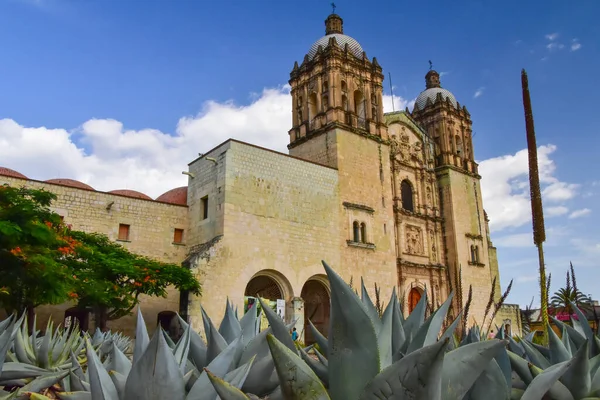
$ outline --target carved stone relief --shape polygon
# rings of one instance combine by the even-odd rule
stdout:
[[[423,242],[423,238],[421,228],[411,225],[406,225],[406,237],[407,253],[412,254],[419,255],[423,255],[424,251]]]

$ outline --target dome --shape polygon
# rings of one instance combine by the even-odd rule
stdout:
[[[317,40],[311,47],[308,53],[309,60],[312,60],[316,54],[319,46],[322,46],[323,50],[328,46],[330,38],[335,37],[337,43],[343,50],[346,44],[348,44],[349,50],[352,54],[358,58],[362,59],[363,55],[363,50],[360,44],[353,38],[349,36],[342,34],[336,33],[332,33],[324,36]]]
[[[53,179],[47,180],[44,182],[48,183],[77,188],[87,190],[95,191],[95,189],[88,185],[84,183],[77,181],[78,180],[68,179],[59,178],[57,179]]]
[[[449,91],[440,87],[432,87],[434,88],[429,88],[420,93],[415,102],[415,103],[421,111],[426,105],[428,100],[430,99],[432,103],[435,102],[438,93],[442,93],[441,94],[443,100],[449,99],[452,105],[456,108],[457,106],[457,102],[453,94]]]
[[[183,186],[181,187],[175,188],[168,191],[159,196],[156,200],[157,201],[174,204],[181,205],[187,205],[187,200],[188,186]]]
[[[152,198],[143,193],[137,191],[124,189],[120,189],[122,190],[116,190],[110,191],[107,193],[114,194],[129,197],[147,200],[153,200]]]
[[[0,175],[17,178],[24,179],[28,179],[26,176],[14,170],[8,168],[2,167],[0,167]]]

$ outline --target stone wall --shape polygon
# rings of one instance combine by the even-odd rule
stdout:
[[[208,226],[220,227],[209,234],[201,234],[191,261],[203,284],[203,296],[199,299],[191,299],[189,308],[190,320],[195,329],[202,332],[201,304],[216,324],[220,323],[228,298],[242,313],[244,294],[248,282],[257,275],[268,276],[278,285],[287,303],[286,320],[291,321],[292,316],[299,318],[296,326],[301,333],[304,323],[302,308],[293,310],[294,299],[301,296],[304,284],[313,277],[321,282],[324,275],[321,259],[337,269],[340,264],[339,249],[338,172],[333,169],[247,144],[231,140],[190,165],[190,172],[196,176],[191,180],[189,194],[196,197],[211,193],[212,187],[224,194],[211,209],[219,209]],[[195,215],[195,198],[190,198],[190,215]],[[211,166],[206,157],[218,159],[218,165]],[[190,223],[192,230],[197,221],[192,217]]]
[[[186,244],[173,244],[174,229],[184,229],[184,243],[187,239],[187,207],[96,191],[82,189],[39,181],[14,178],[0,175],[0,184],[7,184],[17,187],[25,186],[30,188],[47,190],[57,195],[57,199],[52,205],[52,210],[64,217],[64,221],[76,230],[106,234],[112,240],[118,240],[119,224],[130,224],[130,235],[128,241],[118,242],[132,252],[153,258],[164,262],[181,263],[185,256]],[[178,311],[179,291],[170,288],[168,298],[142,297],[141,306],[149,331],[153,332],[157,324],[157,314],[162,311]],[[74,304],[64,304],[57,306],[44,306],[36,308],[38,326],[45,326],[47,319],[52,316],[53,321],[63,323],[64,311]],[[129,335],[133,335],[135,326],[134,314],[115,321],[110,321],[108,325],[110,329],[123,331]]]
[[[495,325],[499,327],[504,327],[508,324],[510,327],[510,335],[522,337],[522,323],[520,309],[519,305],[515,304],[504,304],[497,313],[495,317]],[[496,328],[494,325],[494,331]]]

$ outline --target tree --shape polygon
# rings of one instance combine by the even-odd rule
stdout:
[[[571,302],[579,308],[583,310],[591,310],[592,306],[592,302],[590,298],[582,293],[577,287],[576,279],[574,269],[571,263],[570,268],[570,273],[568,270],[566,277],[566,286],[555,292],[551,299],[551,305],[555,312],[558,311],[565,312],[569,315],[572,315],[574,311],[571,305]],[[573,284],[570,283],[572,279]]]
[[[48,191],[13,187],[3,184],[0,188],[0,276],[2,276],[2,287],[0,291],[0,306],[10,313],[27,311],[31,320],[35,307],[45,304],[58,304],[67,300],[72,289],[73,279],[63,261],[65,256],[72,253],[75,243],[62,226],[59,215],[50,210],[49,206],[56,196]]]
[[[78,303],[78,308],[89,308],[93,310],[96,320],[96,326],[105,331],[108,321],[120,318],[130,313],[139,302],[139,295],[145,295],[166,297],[168,286],[173,285],[178,289],[188,291],[194,294],[200,294],[200,285],[190,270],[179,265],[161,262],[139,255],[130,252],[124,247],[101,234],[72,231],[71,235],[78,243],[75,247],[74,252],[66,257],[66,262],[72,271],[75,282],[74,296]]]

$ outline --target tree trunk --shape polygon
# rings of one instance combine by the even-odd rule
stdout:
[[[101,332],[105,332],[108,330],[107,327],[108,318],[107,311],[106,307],[100,306],[101,307],[96,307],[94,312],[95,316],[95,327],[99,329],[100,329]]]

